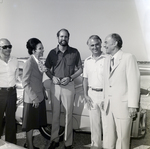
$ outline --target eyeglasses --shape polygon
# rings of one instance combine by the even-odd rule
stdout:
[[[12,45],[6,45],[4,46],[0,46],[1,47],[4,49],[8,49],[7,48],[11,49],[12,47]]]

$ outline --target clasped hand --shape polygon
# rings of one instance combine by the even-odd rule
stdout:
[[[39,107],[39,103],[36,103],[34,100],[32,106],[32,107],[37,108]]]
[[[52,80],[54,84],[60,85],[64,85],[64,86],[68,84],[70,82],[70,78],[69,77],[65,77],[60,80],[58,77],[53,76]]]

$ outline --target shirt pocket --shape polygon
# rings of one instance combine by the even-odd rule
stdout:
[[[66,61],[65,66],[69,73],[69,75],[72,75],[74,73],[75,67],[75,59],[70,57],[66,57],[65,61],[65,63]]]
[[[66,65],[70,65],[68,66],[72,65],[70,66],[75,65],[75,59],[70,57],[66,57]]]

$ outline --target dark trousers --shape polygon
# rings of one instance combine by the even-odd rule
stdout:
[[[15,115],[16,107],[16,103],[17,97],[16,90],[15,88],[13,89],[8,90],[0,89],[0,138],[1,138],[3,131],[3,122],[4,112],[5,114],[5,140],[11,143],[17,144],[16,143],[16,124]]]

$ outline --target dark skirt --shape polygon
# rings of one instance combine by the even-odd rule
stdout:
[[[42,126],[46,126],[47,125],[46,110],[45,100],[43,100],[40,104],[39,102],[39,107],[37,108],[32,107],[32,104],[28,103],[25,103],[24,101],[23,117],[23,119],[22,130],[27,132],[31,130],[32,129],[38,129]]]

